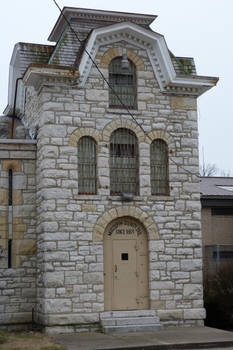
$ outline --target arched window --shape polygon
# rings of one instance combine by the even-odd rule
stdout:
[[[112,88],[114,89],[115,93],[109,88],[109,106],[113,108],[123,108],[123,107],[119,100],[120,99],[127,108],[132,109],[137,109],[137,99],[136,76],[136,69],[134,63],[129,60],[126,55],[121,56],[123,57],[118,57],[113,59],[110,63],[109,68],[109,82]]]
[[[97,194],[97,184],[96,163],[96,144],[95,140],[91,137],[87,136],[83,136],[78,142],[78,194]]]
[[[152,142],[151,147],[151,191],[152,195],[168,195],[169,193],[169,187],[168,164],[168,148],[166,142],[161,139],[156,139]]]
[[[125,193],[130,193],[138,196],[139,189],[138,162],[138,145],[137,138],[134,132],[128,129],[123,128],[119,128],[112,133],[110,143],[110,194],[115,195]]]

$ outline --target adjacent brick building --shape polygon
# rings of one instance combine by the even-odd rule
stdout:
[[[202,247],[200,221],[200,200],[196,98],[216,84],[217,78],[197,76],[193,59],[175,57],[168,49],[163,36],[151,30],[150,25],[157,16],[72,8],[64,8],[48,38],[56,45],[19,43],[15,46],[10,67],[9,102],[1,121],[2,139],[0,143],[1,189],[0,217],[1,223],[1,255],[0,260],[1,290],[1,328],[25,326],[33,321],[43,325],[48,333],[100,329],[101,325],[105,331],[137,329],[151,330],[170,325],[184,326],[202,325],[205,314],[202,296]]]

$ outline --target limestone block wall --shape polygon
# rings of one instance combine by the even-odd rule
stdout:
[[[103,258],[103,236],[106,226],[116,217],[131,216],[141,221],[149,232],[155,233],[148,239],[149,255],[150,307],[156,310],[165,325],[183,325],[202,324],[204,316],[202,296],[202,262],[200,216],[200,194],[198,172],[198,140],[196,102],[194,98],[170,96],[161,94],[146,52],[131,45],[127,48],[131,53],[131,57],[135,62],[139,62],[137,69],[137,89],[138,109],[132,112],[141,127],[136,124],[125,110],[108,108],[108,88],[95,68],[92,68],[84,88],[71,87],[67,85],[44,86],[39,90],[40,108],[37,114],[38,119],[37,154],[37,223],[38,242],[37,321],[47,326],[60,327],[87,330],[90,324],[98,326],[100,312],[104,310]],[[109,179],[109,141],[111,132],[120,127],[125,127],[135,131],[139,144],[140,195],[125,206],[117,196],[110,196]],[[77,143],[80,137],[85,135],[91,135],[97,143],[98,194],[90,196],[78,194]],[[150,187],[150,144],[154,138],[162,138],[167,142],[169,150],[169,168],[170,190],[169,196],[151,196]],[[101,46],[97,56],[97,61],[106,77],[108,77],[107,63],[109,51],[111,59],[125,48],[125,43],[116,43],[112,46]],[[31,109],[29,101],[25,108]],[[110,51],[114,45],[115,53]]]
[[[36,228],[35,205],[35,168],[36,146],[35,141],[26,140],[2,139],[0,143],[0,246],[0,329],[18,329],[23,324],[32,322],[32,311],[35,307],[36,287],[35,283],[36,271]],[[12,169],[12,204],[9,205],[9,170]]]

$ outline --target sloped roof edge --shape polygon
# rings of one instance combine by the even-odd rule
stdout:
[[[82,81],[81,85],[84,85],[90,71],[92,63],[87,53],[90,53],[92,59],[94,59],[99,46],[109,42],[119,41],[121,36],[121,40],[134,41],[139,46],[146,48],[147,52],[160,87],[164,93],[173,94],[179,94],[183,93],[182,90],[186,89],[187,94],[198,96],[207,90],[216,85],[218,78],[216,77],[211,77],[192,75],[181,76],[176,74],[170,55],[164,36],[156,32],[151,31],[131,22],[123,22],[95,29],[94,28],[88,40],[79,65],[79,70]]]
[[[233,199],[233,177],[202,177],[200,178],[200,182],[201,194],[202,198],[229,198]]]
[[[64,7],[57,20],[48,38],[49,41],[57,41],[62,33],[67,23],[66,19],[69,20],[73,18],[84,18],[88,20],[96,19],[106,21],[106,20],[116,22],[128,21],[132,21],[138,24],[147,25],[149,26],[157,17],[157,15],[145,14],[133,13],[112,11],[92,9],[71,7]],[[64,15],[66,18],[65,20]]]

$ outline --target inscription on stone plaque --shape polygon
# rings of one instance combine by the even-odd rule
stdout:
[[[118,222],[113,224],[110,228],[108,234],[110,237],[114,232],[114,234],[119,235],[125,236],[125,235],[129,236],[136,235],[138,236],[142,234],[142,230],[141,226],[134,222],[126,220],[121,220],[123,221],[118,221]]]

